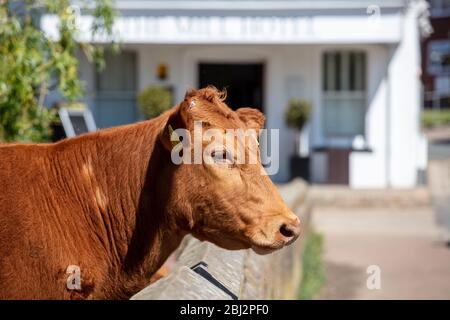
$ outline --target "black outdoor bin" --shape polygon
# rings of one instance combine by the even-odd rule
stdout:
[[[310,158],[308,157],[292,156],[290,158],[290,167],[291,179],[296,178],[294,177],[299,177],[309,182],[310,180]]]

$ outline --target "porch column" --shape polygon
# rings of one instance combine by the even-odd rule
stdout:
[[[391,53],[391,57],[388,69],[389,85],[388,111],[389,125],[389,136],[387,149],[388,155],[388,186],[393,187],[402,187],[406,188],[415,186],[417,179],[417,169],[416,160],[418,156],[419,126],[420,104],[420,41],[418,21],[418,16],[421,10],[420,1],[418,2],[411,2],[404,17],[403,24],[403,36],[401,41],[397,47],[393,47]]]

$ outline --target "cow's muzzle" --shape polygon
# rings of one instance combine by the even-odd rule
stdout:
[[[279,228],[279,236],[285,245],[288,244],[292,243],[299,236],[301,231],[300,225],[300,221],[296,216],[296,218],[286,223],[282,223],[280,227]]]

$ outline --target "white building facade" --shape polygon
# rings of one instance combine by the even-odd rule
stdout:
[[[286,181],[291,178],[290,159],[294,152],[294,133],[286,127],[285,113],[289,99],[298,98],[309,101],[313,108],[310,122],[301,135],[301,155],[309,159],[310,180],[315,183],[342,183],[354,188],[409,188],[418,184],[421,170],[426,168],[427,141],[421,136],[419,119],[421,102],[420,65],[420,35],[426,8],[423,1],[338,1],[124,1],[117,0],[116,4],[121,14],[114,27],[122,44],[122,54],[108,58],[106,71],[99,75],[81,55],[81,76],[87,83],[87,96],[86,101],[93,112],[98,125],[102,127],[123,124],[141,119],[136,104],[136,93],[150,85],[169,86],[173,92],[175,102],[181,101],[187,89],[201,86],[227,77],[246,90],[238,96],[239,102],[262,108],[267,118],[266,128],[280,129],[279,160],[279,172],[273,177],[275,181]],[[57,18],[45,15],[41,20],[43,31],[56,38]],[[88,39],[89,32],[81,32],[79,36],[88,41],[103,42],[102,38]],[[82,15],[80,29],[88,28],[90,18]]]

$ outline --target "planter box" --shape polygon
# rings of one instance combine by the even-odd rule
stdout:
[[[290,158],[290,171],[291,179],[294,179],[295,177],[299,177],[306,181],[310,182],[310,158],[308,157],[292,156]]]

